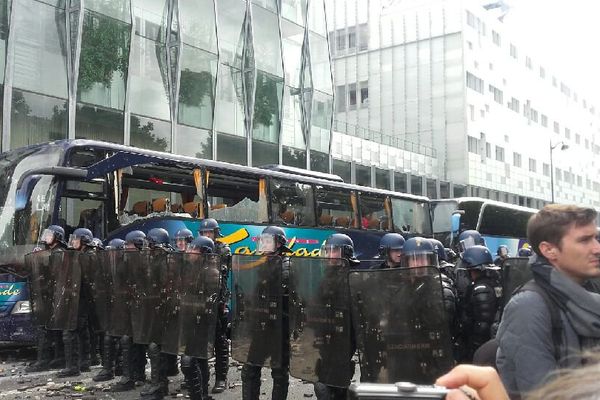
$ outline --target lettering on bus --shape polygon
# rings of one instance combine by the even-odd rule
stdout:
[[[7,284],[0,284],[0,296],[8,296],[6,297],[19,296],[21,293],[21,289],[17,288],[16,288],[14,284],[10,284],[10,286]]]
[[[288,242],[287,246],[292,251],[291,255],[299,257],[320,257],[320,251],[321,241],[317,239],[292,237]],[[235,246],[251,236],[247,228],[240,228],[234,232],[218,240],[234,248],[233,253],[243,255],[254,255],[256,252],[256,246]],[[252,237],[251,239],[254,244],[258,237]]]

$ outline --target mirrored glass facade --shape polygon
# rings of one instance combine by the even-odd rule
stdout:
[[[329,171],[333,106],[333,90],[324,0],[198,0],[193,2],[178,0],[0,0],[0,72],[0,84],[3,92],[0,118],[2,129],[1,151],[52,140],[72,138],[87,138],[254,166],[275,163]]]

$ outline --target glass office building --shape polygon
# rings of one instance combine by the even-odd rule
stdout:
[[[2,99],[2,151],[40,142],[70,138],[96,139],[180,154],[250,165],[277,163],[329,172],[333,104],[332,77],[323,0],[48,0],[0,0],[0,19]]]

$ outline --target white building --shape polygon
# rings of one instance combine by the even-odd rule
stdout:
[[[526,49],[520,45],[519,38],[512,37],[494,13],[485,10],[478,1],[440,0],[326,0],[330,45],[333,62],[335,97],[334,131],[352,133],[357,125],[366,132],[383,132],[382,138],[416,143],[422,151],[412,152],[410,160],[397,160],[402,155],[378,151],[366,158],[363,150],[352,164],[376,165],[370,169],[381,168],[379,181],[385,180],[384,171],[389,168],[395,171],[389,178],[395,189],[437,197],[473,195],[537,207],[552,200],[550,165],[552,152],[554,168],[554,194],[556,202],[574,203],[600,207],[600,165],[595,159],[600,153],[600,114],[583,93],[570,86],[568,76],[557,76],[551,65],[537,58],[535,48]],[[333,171],[339,173],[336,162],[353,157],[341,153],[345,146],[336,146],[335,132],[332,143]],[[352,168],[353,181],[359,181],[361,167]],[[380,136],[370,133],[360,135],[379,142]],[[415,185],[402,186],[402,179],[413,181]],[[569,148],[561,151],[564,142]]]

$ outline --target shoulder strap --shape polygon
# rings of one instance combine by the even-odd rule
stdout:
[[[552,332],[552,337],[554,348],[554,356],[556,361],[559,362],[562,357],[561,353],[562,341],[562,333],[563,329],[559,306],[552,300],[545,290],[536,283],[534,279],[531,279],[523,285],[517,288],[513,293],[514,294],[525,291],[532,291],[538,293],[544,301],[550,313]]]

